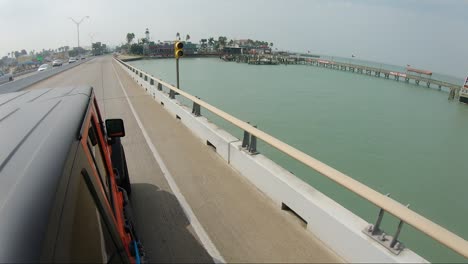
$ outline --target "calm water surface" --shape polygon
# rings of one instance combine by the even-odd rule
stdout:
[[[468,239],[468,174],[468,119],[468,106],[447,100],[448,94],[438,90],[375,77],[309,66],[295,65],[261,66],[224,62],[218,59],[184,58],[181,62],[181,88],[221,109],[243,120],[248,121],[274,136],[383,193],[391,193],[391,197],[405,204],[411,204],[410,208],[463,237]],[[272,159],[294,174],[369,222],[374,222],[378,213],[378,208],[272,148],[259,142],[259,151]],[[446,262],[463,261],[465,260],[405,224],[400,238],[408,247],[433,262]],[[173,59],[135,61],[131,64],[168,82],[175,83],[175,63]],[[203,114],[239,138],[243,132],[201,109]],[[396,229],[397,221],[386,215],[383,228],[392,235]]]

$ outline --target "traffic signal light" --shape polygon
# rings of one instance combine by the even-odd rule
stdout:
[[[184,56],[184,52],[183,50],[184,44],[181,42],[177,41],[174,45],[174,50],[175,58],[178,59],[179,59],[179,58]]]

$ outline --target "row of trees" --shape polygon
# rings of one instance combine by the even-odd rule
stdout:
[[[17,58],[23,55],[27,55],[28,54],[26,50],[24,49],[20,50],[22,51],[13,51],[8,53],[8,57],[13,57]]]
[[[209,47],[211,48],[218,49],[227,46],[233,46],[235,42],[233,39],[232,39],[228,41],[227,37],[223,36],[219,36],[217,40],[216,40],[212,37],[211,37],[207,39],[201,39],[200,42],[201,48],[205,49]],[[273,43],[272,42],[270,43],[265,41],[261,41],[248,39],[245,44],[246,46],[257,47],[268,47],[268,45],[271,49],[273,47]]]
[[[227,46],[233,46],[236,42],[232,39],[228,40],[227,36],[220,36],[216,39],[213,37],[208,38],[204,38],[200,40],[200,48],[202,51],[207,49],[216,50],[220,50]],[[135,54],[143,54],[144,48],[143,44],[149,41],[146,38],[138,39],[137,43],[132,43],[135,38],[135,33],[126,33],[126,44],[121,46],[116,49],[120,50],[124,50],[130,53]],[[274,44],[265,41],[261,41],[249,39],[242,44],[252,47],[268,47],[272,48]],[[175,36],[177,40],[182,40],[182,36],[178,31]],[[187,33],[184,40],[188,42],[192,37]]]
[[[181,39],[181,35],[178,31],[176,34],[176,39],[180,41]],[[190,40],[190,36],[188,33],[185,38],[185,41],[189,41]]]
[[[211,37],[207,39],[201,39],[200,42],[201,48],[204,49],[208,48],[208,47],[216,49],[216,50],[226,46],[226,44],[228,44],[232,45],[234,41],[232,40],[231,39],[228,43],[227,41],[227,37],[223,36],[220,36],[219,35],[218,40],[216,40],[212,37]]]
[[[95,42],[97,43],[92,43],[92,53],[94,56],[101,55],[107,52],[107,45],[100,42]]]
[[[47,56],[53,53],[62,52],[69,52],[70,48],[69,46],[64,46],[56,49],[47,49],[49,50],[44,49],[41,51],[32,50],[28,53],[25,49],[23,49],[20,51],[14,51],[7,53],[7,57],[10,58],[16,58],[16,59],[21,56],[26,55],[34,56],[36,55],[43,56]]]

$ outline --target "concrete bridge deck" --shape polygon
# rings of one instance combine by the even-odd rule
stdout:
[[[267,197],[260,192],[161,106],[157,104],[109,57],[100,57],[29,87],[28,89],[71,86],[85,84],[93,86],[104,118],[120,117],[124,119],[127,135],[123,140],[133,187],[132,202],[140,236],[145,247],[148,262],[210,262],[217,261],[240,262],[343,262],[340,258],[310,233],[306,231],[297,218],[280,209]]]

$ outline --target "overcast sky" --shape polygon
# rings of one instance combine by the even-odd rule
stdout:
[[[144,37],[145,28],[149,27],[152,40],[163,40],[174,39],[176,32],[184,36],[189,33],[193,41],[212,36],[224,35],[236,39],[250,38],[273,42],[275,47],[282,49],[348,57],[354,53],[358,58],[400,65],[406,64],[460,77],[464,77],[468,72],[468,1],[426,1],[384,0],[380,1],[362,0],[351,1],[339,0],[188,0],[144,0],[138,1],[109,0],[0,0],[0,56],[14,50],[39,50],[64,46],[77,46],[76,26],[67,17],[79,19],[83,16],[91,16],[80,26],[81,46],[89,46],[91,42],[90,34],[95,34],[94,40],[113,45],[124,43],[126,32],[134,32],[138,38]]]

